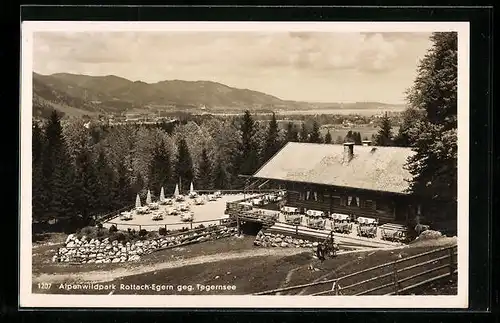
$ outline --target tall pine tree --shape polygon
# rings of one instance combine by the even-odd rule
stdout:
[[[456,201],[457,197],[457,32],[440,32],[432,34],[431,39],[433,46],[420,63],[417,76],[412,87],[407,91],[407,99],[410,109],[415,109],[422,117],[406,123],[413,125],[405,130],[415,154],[409,161],[409,169],[413,177],[410,188],[412,192],[435,199]],[[449,211],[456,213],[456,208],[452,206]]]
[[[119,161],[116,173],[116,178],[114,186],[115,196],[114,204],[116,208],[121,208],[133,204],[134,200],[134,194],[132,190],[129,173],[128,169],[127,169],[125,161]]]
[[[190,184],[193,180],[194,176],[193,171],[193,164],[192,160],[187,143],[184,137],[181,137],[178,141],[177,148],[178,148],[176,165],[175,169],[176,181],[180,181],[181,187],[181,191],[186,192],[189,188]]]
[[[286,138],[286,142],[297,142],[299,141],[298,134],[296,127],[293,122],[289,122],[287,125],[285,137]]]
[[[329,128],[325,136],[324,143],[327,144],[331,144],[332,142],[332,137],[330,133]]]
[[[200,157],[199,166],[197,177],[197,186],[201,189],[213,189],[212,167],[211,162],[208,155],[207,149],[204,147],[202,150]]]
[[[52,219],[65,221],[74,219],[75,215],[71,195],[67,193],[71,191],[73,181],[74,169],[68,155],[62,130],[60,116],[58,112],[54,110],[51,114],[44,131],[45,135],[45,142],[42,157],[42,166],[43,188],[44,194],[42,203],[44,207],[42,218],[47,221]]]
[[[385,113],[381,120],[378,132],[376,135],[375,140],[375,145],[380,146],[390,146],[393,144],[392,131],[392,127],[390,119],[387,114],[388,113]]]
[[[109,163],[107,159],[103,149],[99,149],[98,156],[95,164],[95,168],[97,179],[98,187],[95,192],[96,196],[95,197],[97,201],[95,207],[95,211],[106,212],[112,211],[114,207],[113,202],[116,198],[114,189],[115,175],[113,169]]]
[[[308,142],[309,138],[309,133],[307,128],[305,122],[303,122],[301,127],[300,136],[300,142]]]
[[[256,127],[255,122],[252,117],[248,109],[244,114],[240,122],[239,127],[240,132],[241,136],[238,147],[239,148],[237,153],[236,164],[239,174],[250,175],[254,173],[258,166],[258,146],[256,142],[254,137],[256,133]]]
[[[354,143],[357,145],[361,145],[362,143],[362,141],[360,132],[355,132],[353,133],[354,139]]]
[[[275,115],[273,112],[272,117],[272,118],[269,123],[265,145],[264,150],[263,162],[265,162],[271,158],[279,149],[280,148],[280,144],[278,136],[278,126]]]
[[[229,180],[230,182],[229,174],[226,168],[225,167],[224,161],[219,157],[217,159],[213,170],[214,186],[215,189],[225,189],[230,188],[230,185]]]
[[[73,186],[73,196],[75,205],[75,209],[83,218],[86,223],[90,223],[91,217],[96,214],[102,212],[102,210],[99,206],[99,194],[101,186],[99,180],[96,167],[94,165],[94,159],[91,153],[87,150],[81,150],[76,158],[76,174]]]
[[[44,144],[44,140],[42,130],[39,125],[38,122],[34,122],[33,126],[32,137],[32,215],[34,221],[43,221],[44,203],[43,205],[45,192],[44,189],[44,178],[42,175],[42,153]]]
[[[162,187],[166,190],[172,189],[169,183],[176,181],[172,181],[171,163],[169,155],[164,143],[161,139],[155,146],[153,150],[153,154],[151,160],[149,168],[149,183],[148,187],[151,191],[153,195],[159,197],[160,192]]]
[[[322,143],[323,139],[322,141],[321,135],[319,129],[319,125],[316,120],[315,122],[314,120],[311,132],[309,136],[309,142],[312,143]]]

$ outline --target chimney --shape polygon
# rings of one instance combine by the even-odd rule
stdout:
[[[362,143],[363,146],[371,146],[371,141],[369,140],[363,140]]]
[[[355,144],[352,142],[347,142],[343,144],[344,146],[344,162],[349,162],[353,157],[353,149]]]

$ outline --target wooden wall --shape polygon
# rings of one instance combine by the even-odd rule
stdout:
[[[361,216],[371,217],[379,219],[380,223],[391,222],[406,222],[408,214],[408,204],[403,197],[387,194],[377,193],[346,188],[318,186],[296,183],[289,183],[287,186],[287,205],[307,209],[320,210],[326,213],[341,213],[353,215],[356,217]],[[309,199],[307,193],[309,190]]]

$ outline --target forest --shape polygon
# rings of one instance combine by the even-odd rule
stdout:
[[[297,124],[290,121],[280,128],[274,114],[270,120],[258,120],[248,111],[239,116],[185,116],[177,123],[159,123],[151,125],[136,125],[114,126],[101,123],[88,123],[82,118],[72,118],[62,121],[59,113],[54,110],[45,122],[33,121],[32,138],[32,211],[34,223],[71,223],[78,226],[88,225],[99,215],[133,204],[136,193],[145,196],[148,188],[155,197],[163,186],[167,194],[174,191],[175,184],[181,182],[181,189],[186,190],[192,180],[196,189],[241,189],[246,184],[239,174],[251,175],[286,143],[292,141],[315,143],[339,143],[340,139],[361,144],[361,134],[349,131],[344,138],[333,140],[329,132],[322,136],[318,122]],[[403,121],[397,132],[393,134],[391,120],[386,114],[380,121],[378,132],[372,139],[375,145],[412,147],[417,155],[407,163],[413,178],[411,192],[435,198],[456,199],[457,140],[456,135],[456,33],[435,33],[432,38],[434,46],[421,62],[415,82],[408,91],[408,108],[403,114]]]

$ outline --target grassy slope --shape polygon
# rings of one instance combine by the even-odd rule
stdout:
[[[123,277],[109,282],[116,284],[162,284],[175,286],[179,285],[234,284],[238,288],[234,291],[214,291],[210,293],[194,290],[183,294],[245,294],[339,277],[354,272],[399,259],[399,255],[406,257],[437,248],[433,245],[426,245],[394,250],[380,250],[342,255],[321,263],[313,259],[311,253],[307,252],[292,256],[271,256],[237,259],[159,270],[142,274]],[[208,243],[191,245],[184,248],[173,249],[154,253],[146,257],[139,263],[126,264],[125,266],[144,266],[173,259],[184,259],[202,255],[209,255],[238,250],[247,250],[253,248],[253,237],[249,236],[243,239],[231,238]],[[48,252],[51,248],[44,247],[38,247],[38,256],[34,257],[34,274],[45,273],[66,273],[99,270],[112,270],[116,268],[123,268],[124,264],[97,264],[76,266],[43,262],[42,253],[40,248],[44,248]],[[180,294],[176,291],[124,291],[116,290],[116,294],[130,293],[145,294]],[[300,292],[306,294],[324,290],[326,286],[291,292],[288,294],[296,294]],[[48,293],[69,293],[54,286]],[[310,264],[320,270],[308,270]],[[110,292],[88,291],[85,293],[106,293]],[[41,292],[37,289],[34,283],[34,292]],[[418,293],[424,293],[427,289],[421,289]]]

